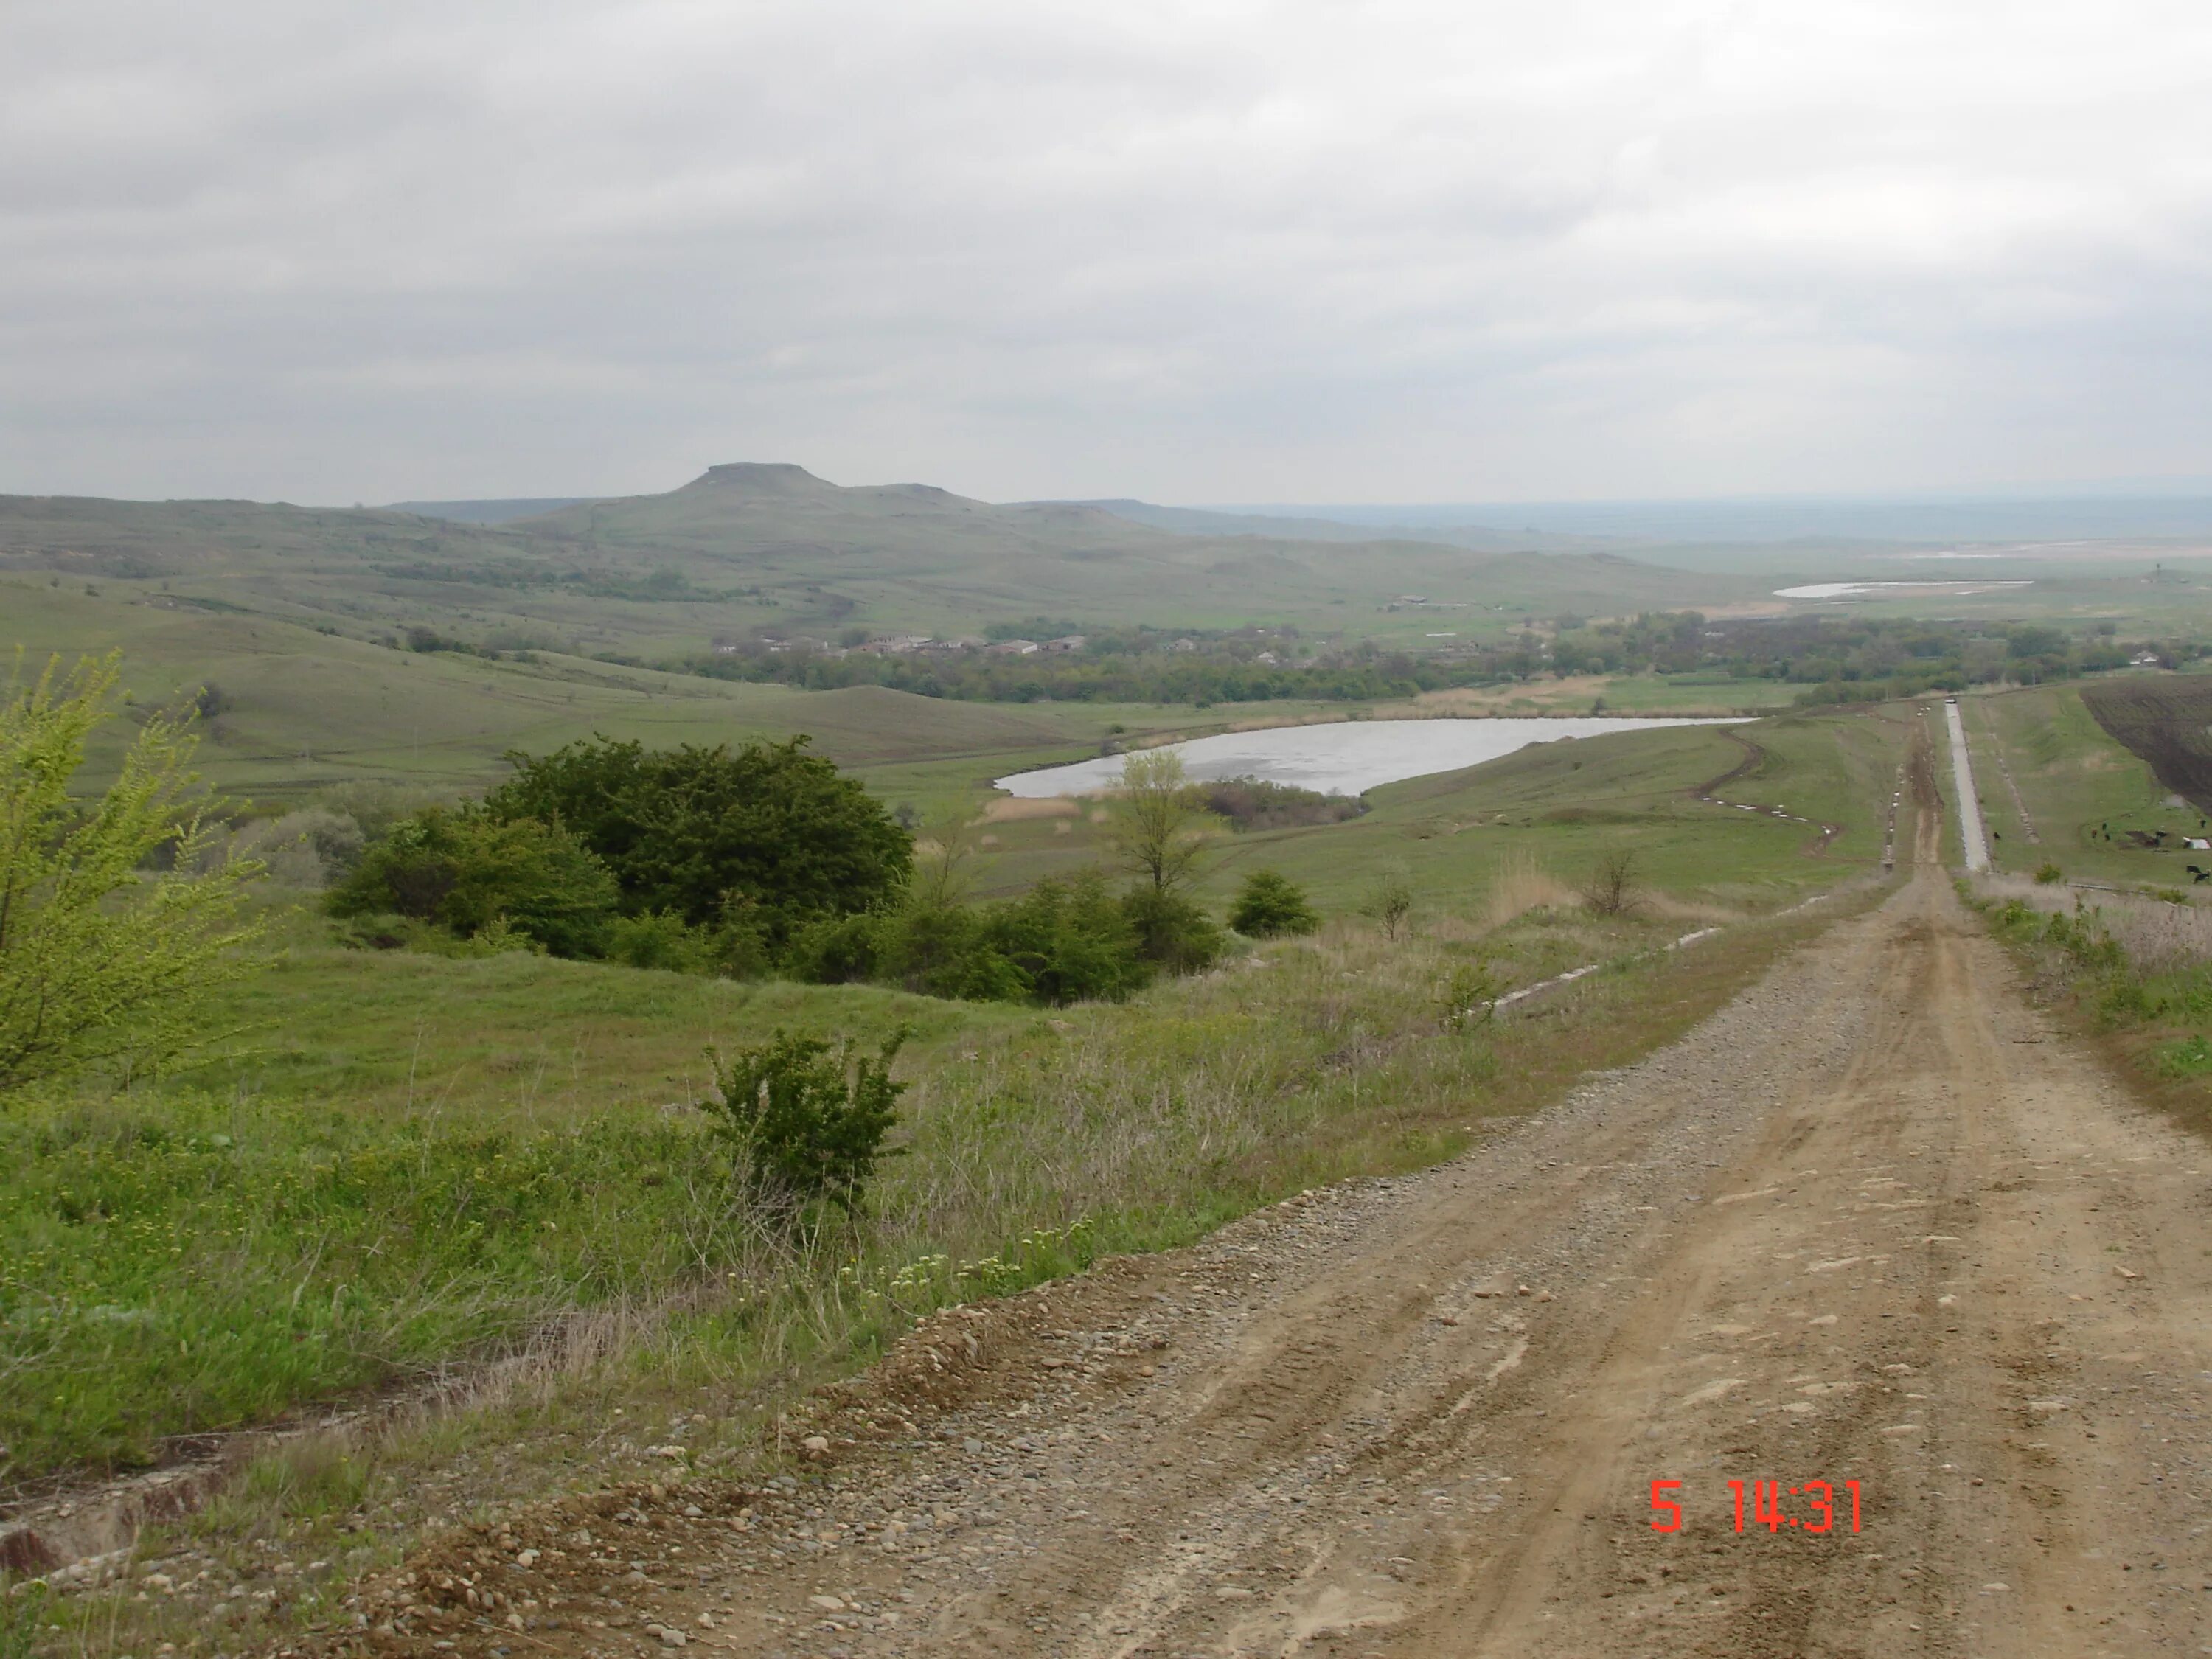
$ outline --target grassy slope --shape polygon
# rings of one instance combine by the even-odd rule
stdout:
[[[1824,854],[1803,826],[1695,800],[1695,787],[1729,771],[1746,757],[1742,745],[1719,728],[1677,728],[1540,744],[1482,767],[1394,784],[1370,793],[1375,811],[1346,825],[1226,836],[1210,863],[1202,890],[1218,902],[1248,869],[1272,865],[1310,887],[1326,908],[1354,908],[1384,859],[1401,859],[1431,908],[1459,908],[1504,866],[1532,863],[1567,881],[1579,880],[1602,852],[1631,848],[1652,882],[1692,902],[1762,909],[1832,880],[1839,863],[1878,857],[1881,826],[1869,803],[1886,793],[1904,728],[1891,714],[1879,713],[1787,717],[1743,728],[1765,752],[1759,770],[1724,790],[1725,798],[1784,806],[1844,830]],[[1109,857],[1102,825],[1081,816],[993,824],[996,845],[981,862],[980,885],[988,893],[1015,891],[1039,877]]]
[[[458,635],[584,654],[608,648],[650,658],[704,649],[713,635],[764,628],[823,635],[848,624],[958,635],[1038,615],[1187,628],[1281,623],[1419,643],[1437,629],[1484,635],[1531,617],[1717,603],[1751,591],[1736,577],[1686,574],[1607,555],[1488,554],[1420,543],[1382,541],[1342,547],[1288,540],[1177,536],[1078,506],[994,506],[913,485],[842,489],[789,468],[720,468],[675,492],[592,504],[500,526],[455,524],[381,510],[344,512],[228,502],[138,503],[0,496],[0,567],[209,598],[244,611],[369,637],[418,622]],[[1407,591],[1463,609],[1384,609]],[[652,601],[640,586],[653,579],[684,583],[680,598]]]
[[[1976,766],[1977,787],[1987,820],[2002,838],[1991,849],[2001,870],[2030,872],[2047,858],[2072,877],[2132,884],[2187,884],[2184,864],[2207,862],[2202,854],[2135,850],[2092,836],[2096,826],[2195,832],[2197,813],[2171,807],[2148,766],[2106,734],[2083,704],[2078,688],[2061,685],[2024,689],[1962,700],[1962,713]],[[2019,811],[1994,762],[2001,751],[2041,840],[2029,844],[2019,820]]]
[[[935,1250],[975,1258],[1028,1228],[1119,1215],[1101,1237],[1156,1243],[1286,1181],[1435,1155],[1441,1119],[1401,1143],[1375,1103],[1424,1120],[1500,1096],[1488,1061],[1428,1042],[1444,976],[1479,950],[1511,984],[1655,944],[1680,930],[1679,905],[1613,922],[1544,910],[1496,929],[1484,920],[1500,856],[1542,848],[1559,867],[1625,836],[1650,849],[1652,878],[1689,904],[1766,908],[1865,862],[1873,806],[1862,799],[1838,851],[1813,859],[1802,830],[1688,801],[1680,791],[1741,753],[1727,738],[1698,730],[1539,748],[1471,773],[1399,787],[1367,820],[1274,838],[1216,870],[1217,891],[1255,850],[1310,881],[1338,921],[1322,944],[1270,946],[1260,963],[1066,1015],[928,1001],[866,988],[725,985],[599,964],[355,953],[330,947],[303,918],[276,958],[240,983],[224,1012],[243,1029],[213,1061],[116,1103],[59,1099],[9,1125],[0,1250],[15,1313],[0,1416],[19,1474],[58,1458],[123,1455],[158,1433],[254,1419],[294,1400],[393,1376],[537,1326],[564,1308],[664,1295],[708,1264],[752,1276],[768,1270],[717,1208],[713,1155],[683,1104],[701,1092],[707,1048],[757,1040],[779,1025],[874,1037],[911,1023],[915,1155],[888,1172],[885,1232],[864,1248],[888,1269]],[[1893,738],[1879,721],[1831,715],[1782,724],[1767,749],[1770,784],[1844,801],[1885,787]],[[1346,912],[1380,860],[1406,856],[1425,895],[1419,939],[1387,946]],[[1531,1076],[1582,1063],[1574,1048],[1513,1062]]]
[[[512,1267],[538,1218],[591,1221],[635,1252],[629,1286],[536,1365],[449,1414],[264,1454],[204,1513],[142,1538],[143,1559],[191,1550],[179,1580],[207,1575],[175,1597],[97,1595],[46,1605],[70,1650],[109,1657],[174,1642],[187,1653],[276,1647],[307,1622],[337,1620],[353,1577],[405,1556],[436,1531],[544,1493],[670,1477],[644,1444],[681,1437],[697,1468],[754,1479],[780,1466],[780,1426],[812,1387],[864,1364],[923,1311],[1071,1271],[1109,1251],[1177,1245],[1274,1198],[1346,1177],[1417,1169],[1466,1147],[1498,1119],[1552,1101],[1587,1071],[1620,1066],[1681,1033],[1829,916],[1825,913],[1746,926],[1720,945],[1668,956],[1650,948],[1680,925],[1531,915],[1487,942],[1510,968],[1529,957],[1616,957],[1615,964],[1489,1030],[1447,1031],[1436,1020],[1438,989],[1465,948],[1433,930],[1392,945],[1365,927],[1271,948],[1252,966],[1161,990],[1133,1005],[1034,1018],[924,1079],[909,1100],[913,1152],[890,1172],[868,1238],[793,1267],[744,1257],[683,1194],[711,1167],[686,1158],[687,1140],[640,1127],[649,1170],[618,1141],[588,1144],[561,1169],[577,1194],[563,1209],[529,1209],[524,1159],[475,1172],[475,1189],[516,1218],[487,1243]],[[264,1291],[236,1269],[222,1284],[238,1307],[224,1334],[273,1335],[254,1355],[301,1370],[291,1329],[327,1330],[325,1289],[375,1238],[325,1207],[295,1222]],[[131,1389],[145,1369],[125,1353],[90,1376],[88,1404],[169,1410],[222,1402],[173,1388]],[[468,1158],[444,1158],[393,1194],[392,1218],[424,1223],[469,1188]],[[719,1290],[656,1303],[647,1273],[695,1243],[735,1275]],[[246,1190],[312,1199],[318,1148],[258,1148]],[[460,1286],[398,1304],[423,1339],[453,1336]],[[328,1253],[303,1261],[304,1232],[333,1234]],[[538,1287],[559,1262],[577,1274],[589,1258],[545,1254]],[[283,1312],[304,1267],[312,1276],[298,1313]],[[532,1281],[519,1274],[500,1287],[521,1304]]]
[[[21,648],[33,669],[50,653],[123,650],[125,685],[142,705],[161,707],[211,681],[234,705],[205,732],[200,768],[219,789],[254,797],[286,795],[364,777],[456,792],[477,788],[501,775],[501,755],[513,748],[539,753],[596,732],[664,745],[811,733],[820,751],[877,781],[888,799],[928,805],[979,796],[991,777],[1021,766],[1081,758],[1117,724],[1158,731],[1219,724],[1219,714],[1183,708],[1096,704],[990,705],[928,699],[872,686],[825,693],[702,680],[548,653],[534,664],[395,650],[259,617],[212,613],[100,583],[97,594],[18,579],[0,581],[0,645]],[[1316,713],[1310,704],[1270,705],[1275,714]]]

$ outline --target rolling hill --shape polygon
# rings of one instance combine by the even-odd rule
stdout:
[[[1041,615],[1094,625],[1143,622],[1178,628],[1294,624],[1313,631],[1414,641],[1439,626],[1431,617],[1389,607],[1407,592],[1455,609],[1450,628],[1465,635],[1564,611],[1604,614],[1720,602],[1739,595],[1742,578],[1687,574],[1605,554],[1503,553],[1401,539],[1322,543],[1297,535],[1177,533],[1084,503],[993,505],[918,483],[840,488],[793,465],[732,465],[662,495],[584,501],[516,519],[434,518],[392,508],[337,509],[234,501],[132,502],[67,497],[0,496],[0,569],[146,586],[174,598],[371,638],[415,625],[483,644],[655,657],[703,649],[714,635],[833,631],[849,626],[954,635]]]

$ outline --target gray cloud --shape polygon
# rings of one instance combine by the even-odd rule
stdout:
[[[920,477],[985,496],[1137,492],[1164,499],[1481,499],[1898,488],[2202,471],[2212,427],[2212,13],[2164,0],[1799,3],[1558,0],[1541,7],[1341,0],[1133,0],[1108,9],[971,0],[749,4],[252,0],[188,9],[138,0],[9,1],[0,109],[0,489],[342,499],[664,489],[714,459],[793,459],[848,483]]]

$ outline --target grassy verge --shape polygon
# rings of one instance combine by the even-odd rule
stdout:
[[[75,1596],[53,1613],[73,1650],[226,1650],[329,1614],[350,1577],[487,1504],[658,1468],[654,1444],[680,1438],[692,1468],[743,1467],[769,1455],[775,1413],[809,1387],[866,1364],[921,1312],[1079,1268],[1104,1252],[1176,1246],[1285,1193],[1346,1176],[1421,1168],[1467,1147],[1491,1121],[1543,1104],[1589,1071],[1621,1065],[1686,1030],[1829,915],[1745,923],[1711,945],[1662,956],[1680,922],[1540,908],[1494,929],[1443,921],[1395,943],[1358,924],[1265,950],[1206,979],[1164,987],[1127,1006],[1080,1008],[980,1034],[916,1078],[907,1144],[865,1227],[799,1253],[778,1249],[732,1209],[697,1125],[676,1118],[501,1138],[495,1161],[481,1138],[412,1122],[395,1130],[360,1119],[353,1156],[386,1172],[381,1194],[404,1211],[327,1199],[344,1167],[330,1127],[270,1109],[256,1120],[262,1180],[204,1180],[240,1147],[150,1146],[111,1121],[102,1146],[149,1179],[109,1178],[114,1218],[76,1231],[75,1304],[183,1308],[255,1333],[252,1342],[199,1351],[198,1400],[212,1400],[230,1365],[304,1347],[404,1371],[409,1330],[432,1350],[489,1352],[567,1298],[577,1333],[463,1407],[349,1443],[313,1442],[261,1459],[200,1516],[148,1533],[140,1554],[195,1589],[152,1600]],[[113,1398],[161,1395],[164,1324],[77,1321],[26,1398],[104,1368]],[[1485,1025],[1446,1022],[1447,988],[1480,955],[1506,985],[1595,958],[1612,966]],[[59,1193],[80,1167],[50,1121],[41,1171],[12,1175],[19,1192]],[[232,1234],[218,1245],[188,1219],[219,1203]],[[604,1239],[555,1243],[544,1220],[607,1230]],[[439,1334],[402,1316],[433,1292]],[[393,1259],[363,1273],[370,1237]],[[33,1434],[63,1419],[35,1410]]]
[[[2212,909],[2122,894],[2081,895],[2012,878],[1976,883],[1967,895],[2028,971],[2039,1000],[2108,1056],[2143,1096],[2195,1130],[2212,1130]]]

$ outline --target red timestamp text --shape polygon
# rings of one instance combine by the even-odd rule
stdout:
[[[1808,1480],[1784,1489],[1778,1480],[1727,1481],[1732,1498],[1734,1530],[1740,1534],[1763,1525],[1770,1534],[1795,1530],[1818,1534],[1847,1528],[1853,1534],[1862,1530],[1862,1484],[1855,1479],[1834,1484],[1824,1480]],[[1654,1480],[1650,1485],[1651,1529],[1666,1534],[1680,1530],[1685,1523],[1685,1505],[1679,1497],[1686,1483],[1678,1480]]]

